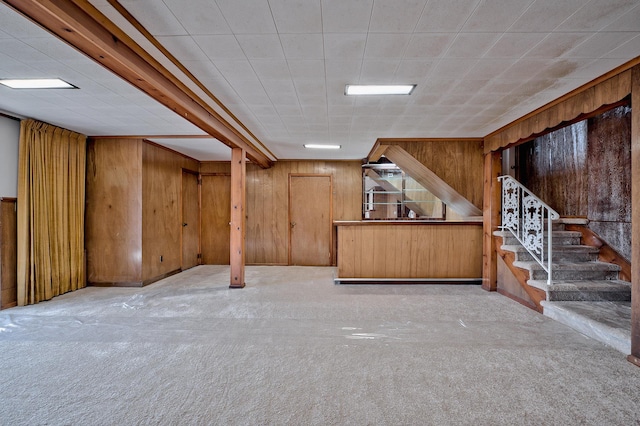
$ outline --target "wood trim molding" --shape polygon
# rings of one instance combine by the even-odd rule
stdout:
[[[107,0],[110,5],[117,11],[170,61],[195,84],[246,132],[259,144],[262,149],[268,153],[272,158],[276,158],[274,154],[238,119],[207,87],[203,84],[173,55],[122,5],[116,0]]]
[[[482,215],[482,211],[464,197],[427,167],[400,146],[391,145],[386,148],[385,153],[386,157],[393,162],[412,178],[434,195],[447,205],[447,208],[451,208],[457,213],[465,217]]]
[[[244,149],[251,160],[264,168],[272,167],[272,160],[256,147],[203,100],[136,43],[125,33],[87,1],[75,3],[70,1],[62,2],[50,0],[4,0],[5,3],[24,16],[113,72],[123,79],[149,95],[207,133],[229,146]]]
[[[594,80],[514,121],[486,136],[484,148],[485,153],[495,151],[531,137],[533,135],[545,134],[549,129],[559,126],[600,109],[616,103],[626,98],[631,92],[631,70],[640,63],[639,57]]]

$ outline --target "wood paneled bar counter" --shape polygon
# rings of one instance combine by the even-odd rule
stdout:
[[[337,257],[338,275],[335,282],[436,282],[459,283],[480,282],[482,275],[482,244],[483,230],[481,221],[424,221],[412,220],[402,221],[365,220],[361,221],[334,221],[337,233]]]

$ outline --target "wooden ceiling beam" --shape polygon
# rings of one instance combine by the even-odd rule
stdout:
[[[1,0],[6,4],[32,21],[56,36],[172,110],[199,128],[232,148],[242,148],[250,160],[264,168],[272,166],[272,160],[257,148],[199,97],[146,52],[132,39],[110,21],[86,0],[73,1],[69,0]]]

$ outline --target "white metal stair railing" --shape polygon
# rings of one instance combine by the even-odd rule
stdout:
[[[510,176],[506,175],[497,178],[502,184],[502,222],[501,229],[510,231],[547,273],[548,279],[548,285],[551,285],[552,275],[552,221],[560,218],[559,214],[527,189],[519,182]],[[545,219],[547,223],[545,234]]]

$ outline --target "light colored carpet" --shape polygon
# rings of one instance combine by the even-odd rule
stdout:
[[[622,354],[495,293],[484,292],[477,286],[405,285],[333,285],[334,268],[290,267],[248,267],[246,289],[228,289],[228,266],[201,266],[141,289],[89,288],[33,306],[0,311],[0,425],[177,425],[263,425],[414,425],[501,425],[505,424],[550,425],[631,425],[640,423],[640,369],[627,362]]]

